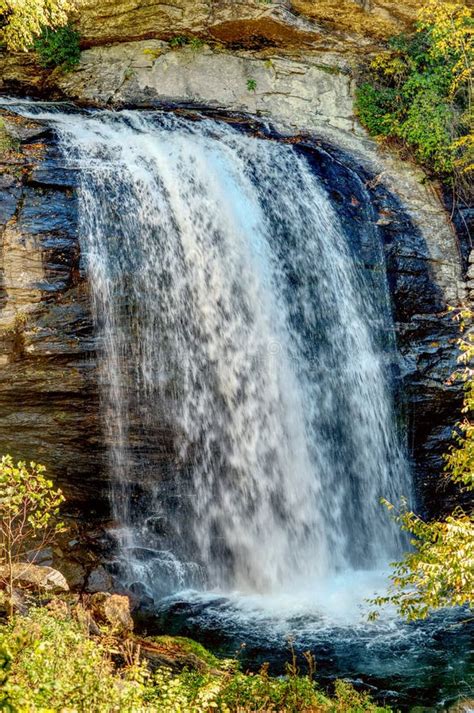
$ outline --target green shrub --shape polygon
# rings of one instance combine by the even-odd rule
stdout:
[[[5,45],[9,51],[25,51],[30,47],[34,39],[40,34],[41,28],[45,26],[55,28],[63,25],[67,20],[67,15],[73,3],[68,0],[34,0],[29,2],[14,0],[0,0],[0,45]]]
[[[80,35],[69,25],[54,30],[49,28],[45,28],[40,36],[34,43],[34,49],[38,52],[41,66],[48,68],[59,67],[65,71],[71,70],[79,63],[80,57],[80,44],[79,46]]]
[[[179,48],[183,47],[187,45],[189,41],[187,37],[185,36],[175,36],[169,40],[169,44],[171,48]]]
[[[116,713],[137,710],[142,700],[142,685],[116,674],[109,655],[101,643],[90,638],[85,625],[74,619],[55,616],[45,608],[31,611],[29,617],[16,617],[10,625],[3,627],[0,633],[0,646],[10,651],[11,659],[9,675],[4,687],[4,694],[8,696],[14,709],[21,711],[51,711],[74,710],[80,713]]]
[[[204,44],[205,44],[203,40],[198,37],[190,36],[175,36],[169,40],[169,44],[171,48],[176,49],[182,48],[188,46],[194,51],[198,51],[203,48]]]

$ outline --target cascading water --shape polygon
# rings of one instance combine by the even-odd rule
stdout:
[[[354,259],[336,213],[305,158],[291,146],[247,136],[226,125],[208,120],[193,122],[171,116],[127,112],[80,116],[53,115],[68,163],[80,169],[80,236],[90,275],[95,316],[101,341],[103,417],[109,443],[113,509],[118,522],[127,581],[141,580],[152,593],[187,585],[273,594],[348,568],[371,568],[397,551],[399,537],[378,504],[381,496],[395,499],[408,492],[407,470],[399,448],[379,332],[388,315],[384,278],[369,280]],[[156,457],[161,428],[172,434],[171,452]]]

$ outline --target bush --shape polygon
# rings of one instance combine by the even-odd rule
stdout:
[[[16,617],[10,625],[4,628],[0,635],[0,647],[10,652],[11,658],[9,676],[3,688],[14,710],[28,711],[45,710],[51,711],[72,710],[85,713],[107,713],[137,710],[141,702],[142,690],[139,684],[115,674],[110,657],[102,644],[89,638],[86,626],[77,620],[55,616],[45,609],[31,610],[29,617]]]
[[[73,69],[79,62],[80,58],[79,34],[69,25],[54,30],[49,28],[45,28],[40,36],[34,43],[34,49],[38,52],[41,66],[48,68],[59,67],[65,71]]]
[[[372,60],[356,93],[356,109],[361,122],[373,136],[396,140],[411,150],[418,161],[430,171],[444,178],[451,178],[459,168],[461,172],[471,170],[472,138],[472,116],[468,113],[472,100],[472,84],[471,79],[473,51],[470,35],[472,28],[471,14],[461,2],[442,2],[438,0],[427,0],[420,11],[416,32],[411,37],[401,36],[391,39],[388,52],[377,56]]]
[[[28,49],[44,27],[54,28],[64,25],[67,21],[67,14],[71,10],[73,3],[68,0],[36,0],[27,2],[23,0],[0,0],[0,45],[4,44],[9,51],[24,51]]]

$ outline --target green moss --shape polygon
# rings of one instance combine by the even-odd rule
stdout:
[[[194,51],[198,51],[204,47],[204,41],[198,37],[194,36],[187,36],[182,35],[173,37],[169,40],[169,44],[171,48],[176,49],[182,48],[187,46]]]
[[[170,38],[169,43],[170,47],[175,49],[183,47],[187,45],[189,41],[187,37],[183,36],[179,35],[181,36],[177,36]]]
[[[161,645],[172,652],[174,650],[179,649],[186,654],[193,654],[209,666],[215,668],[219,668],[223,662],[209,651],[201,644],[193,640],[186,637],[162,635],[162,636],[151,637],[151,640],[155,643]]]
[[[328,74],[333,75],[338,75],[342,73],[342,70],[338,67],[333,65],[317,64],[312,66]]]

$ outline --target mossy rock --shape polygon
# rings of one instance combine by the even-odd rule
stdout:
[[[9,152],[13,150],[17,147],[18,142],[13,139],[7,130],[4,120],[0,116],[0,155]]]
[[[209,651],[201,644],[191,639],[186,637],[162,635],[160,636],[152,637],[154,642],[164,646],[168,646],[172,648],[177,647],[184,652],[193,654],[204,661],[210,666],[218,668],[221,662],[216,656]]]
[[[162,635],[138,639],[143,656],[148,660],[152,668],[168,667],[177,672],[187,669],[202,672],[210,672],[219,673],[223,668],[223,662],[196,641],[185,637],[177,637]]]

